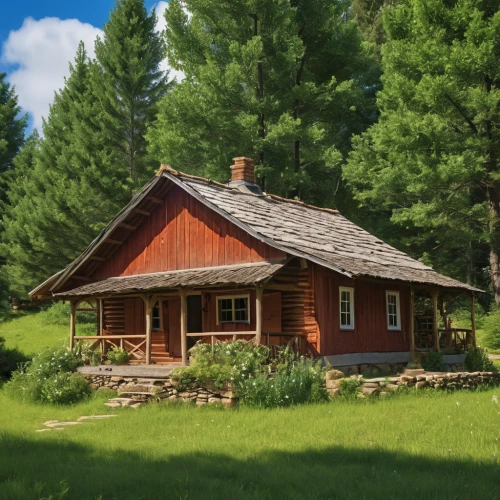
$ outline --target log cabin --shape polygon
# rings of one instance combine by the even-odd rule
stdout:
[[[32,291],[31,297],[70,301],[70,346],[85,339],[105,352],[109,347],[120,346],[128,350],[133,362],[149,364],[188,363],[188,350],[197,341],[244,339],[271,345],[291,345],[334,366],[394,363],[405,363],[415,351],[447,349],[451,353],[462,353],[475,343],[474,299],[478,289],[441,274],[393,247],[349,221],[336,210],[322,208],[264,193],[256,183],[253,162],[250,158],[235,158],[230,182],[225,184],[183,173],[162,165],[158,172],[98,236],[78,258]],[[471,329],[456,329],[446,315],[446,301],[460,294],[468,294],[471,305]],[[96,335],[75,336],[76,311],[83,304],[97,313]]]

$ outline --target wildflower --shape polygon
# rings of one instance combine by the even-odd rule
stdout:
[[[492,400],[492,402],[498,405],[499,403],[498,397],[495,395],[493,395]]]
[[[460,406],[460,402],[457,401],[456,404],[458,406]]]

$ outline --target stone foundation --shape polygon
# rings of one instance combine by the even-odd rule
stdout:
[[[111,389],[118,392],[119,397],[110,399],[106,405],[111,407],[126,406],[135,408],[150,400],[162,400],[192,402],[199,406],[210,403],[219,403],[227,407],[233,407],[237,399],[229,388],[219,389],[209,384],[205,387],[192,380],[185,380],[179,381],[168,378],[145,378],[104,375],[97,375],[83,374],[95,390]]]

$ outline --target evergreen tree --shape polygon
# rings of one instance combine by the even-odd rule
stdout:
[[[147,157],[145,136],[148,125],[154,120],[157,112],[157,102],[167,91],[167,75],[159,67],[165,55],[165,48],[163,38],[155,29],[157,19],[154,10],[149,16],[142,0],[117,0],[109,20],[104,27],[104,38],[96,41],[95,48],[97,64],[94,68],[94,91],[102,109],[95,124],[99,127],[99,133],[107,145],[111,161],[128,170],[128,175],[134,184],[141,185],[158,165]]]
[[[323,0],[236,0],[230,4],[213,0],[171,0],[165,14],[167,22],[166,36],[169,64],[185,73],[185,79],[161,101],[158,121],[148,135],[151,153],[173,167],[227,181],[231,159],[236,156],[252,156],[256,161],[259,181],[266,190],[320,204],[346,204],[341,198],[341,166],[350,146],[352,132],[361,132],[374,117],[370,95],[370,61],[362,46],[360,34],[354,21],[349,19],[347,1],[332,2]]]
[[[1,219],[6,209],[6,192],[8,180],[12,166],[13,160],[24,142],[24,134],[28,119],[27,115],[20,116],[21,111],[15,89],[10,87],[7,81],[5,73],[0,73],[0,238],[1,236],[3,227]],[[4,254],[0,250],[0,309],[4,309],[8,295],[8,286],[4,268],[5,260]]]
[[[382,50],[383,89],[378,96],[378,105],[381,113],[379,122],[354,141],[355,148],[344,174],[355,190],[357,199],[365,205],[380,207],[390,210],[403,243],[413,244],[425,258],[446,269],[451,261],[456,277],[474,279],[472,269],[480,267],[486,245],[489,256],[489,278],[497,305],[500,306],[500,91],[500,54],[499,37],[500,15],[498,1],[488,0],[445,1],[441,0],[399,0],[397,7],[384,10],[384,25],[388,39]],[[476,280],[480,280],[480,273],[476,272]]]
[[[5,79],[7,74],[0,72],[0,175],[8,170],[11,166],[13,158],[21,147],[24,141],[24,133],[27,123],[27,115],[20,117],[21,108],[18,103],[18,98],[15,93],[15,89],[11,87]]]

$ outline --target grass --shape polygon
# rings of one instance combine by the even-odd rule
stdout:
[[[12,399],[0,387],[0,496],[1,500],[60,499],[247,499],[453,499],[498,498],[500,486],[500,408],[492,396],[500,397],[500,388],[481,392],[440,393],[425,391],[377,401],[348,401],[275,410],[200,408],[181,405],[153,404],[135,410],[127,408],[110,409],[102,405],[108,395],[97,392],[91,400],[71,407],[55,407],[24,404]],[[0,334],[29,353],[59,342],[67,333],[67,328],[38,328],[35,314],[0,325]],[[118,414],[116,418],[89,422],[60,431],[36,432],[46,420],[73,420],[83,415],[110,413]]]
[[[42,313],[18,313],[9,315],[6,319],[0,322],[0,337],[4,337],[6,341],[6,346],[12,348],[17,348],[26,354],[31,355],[36,354],[55,346],[60,346],[64,344],[68,344],[69,338],[69,321],[68,326],[56,325],[48,325],[44,322]]]
[[[452,394],[425,394],[370,402],[340,402],[269,411],[245,409],[229,410],[158,404],[137,409],[114,409],[117,418],[86,423],[60,431],[36,432],[45,420],[65,420],[105,412],[102,396],[70,408],[41,407],[12,401],[0,390],[0,499],[58,498],[58,493],[69,487],[67,498],[90,499],[104,498],[135,499],[171,498],[218,499],[330,498],[439,499],[497,498],[500,484],[500,466],[497,459],[500,453],[500,407],[491,400],[500,390],[482,392],[463,392]]]

